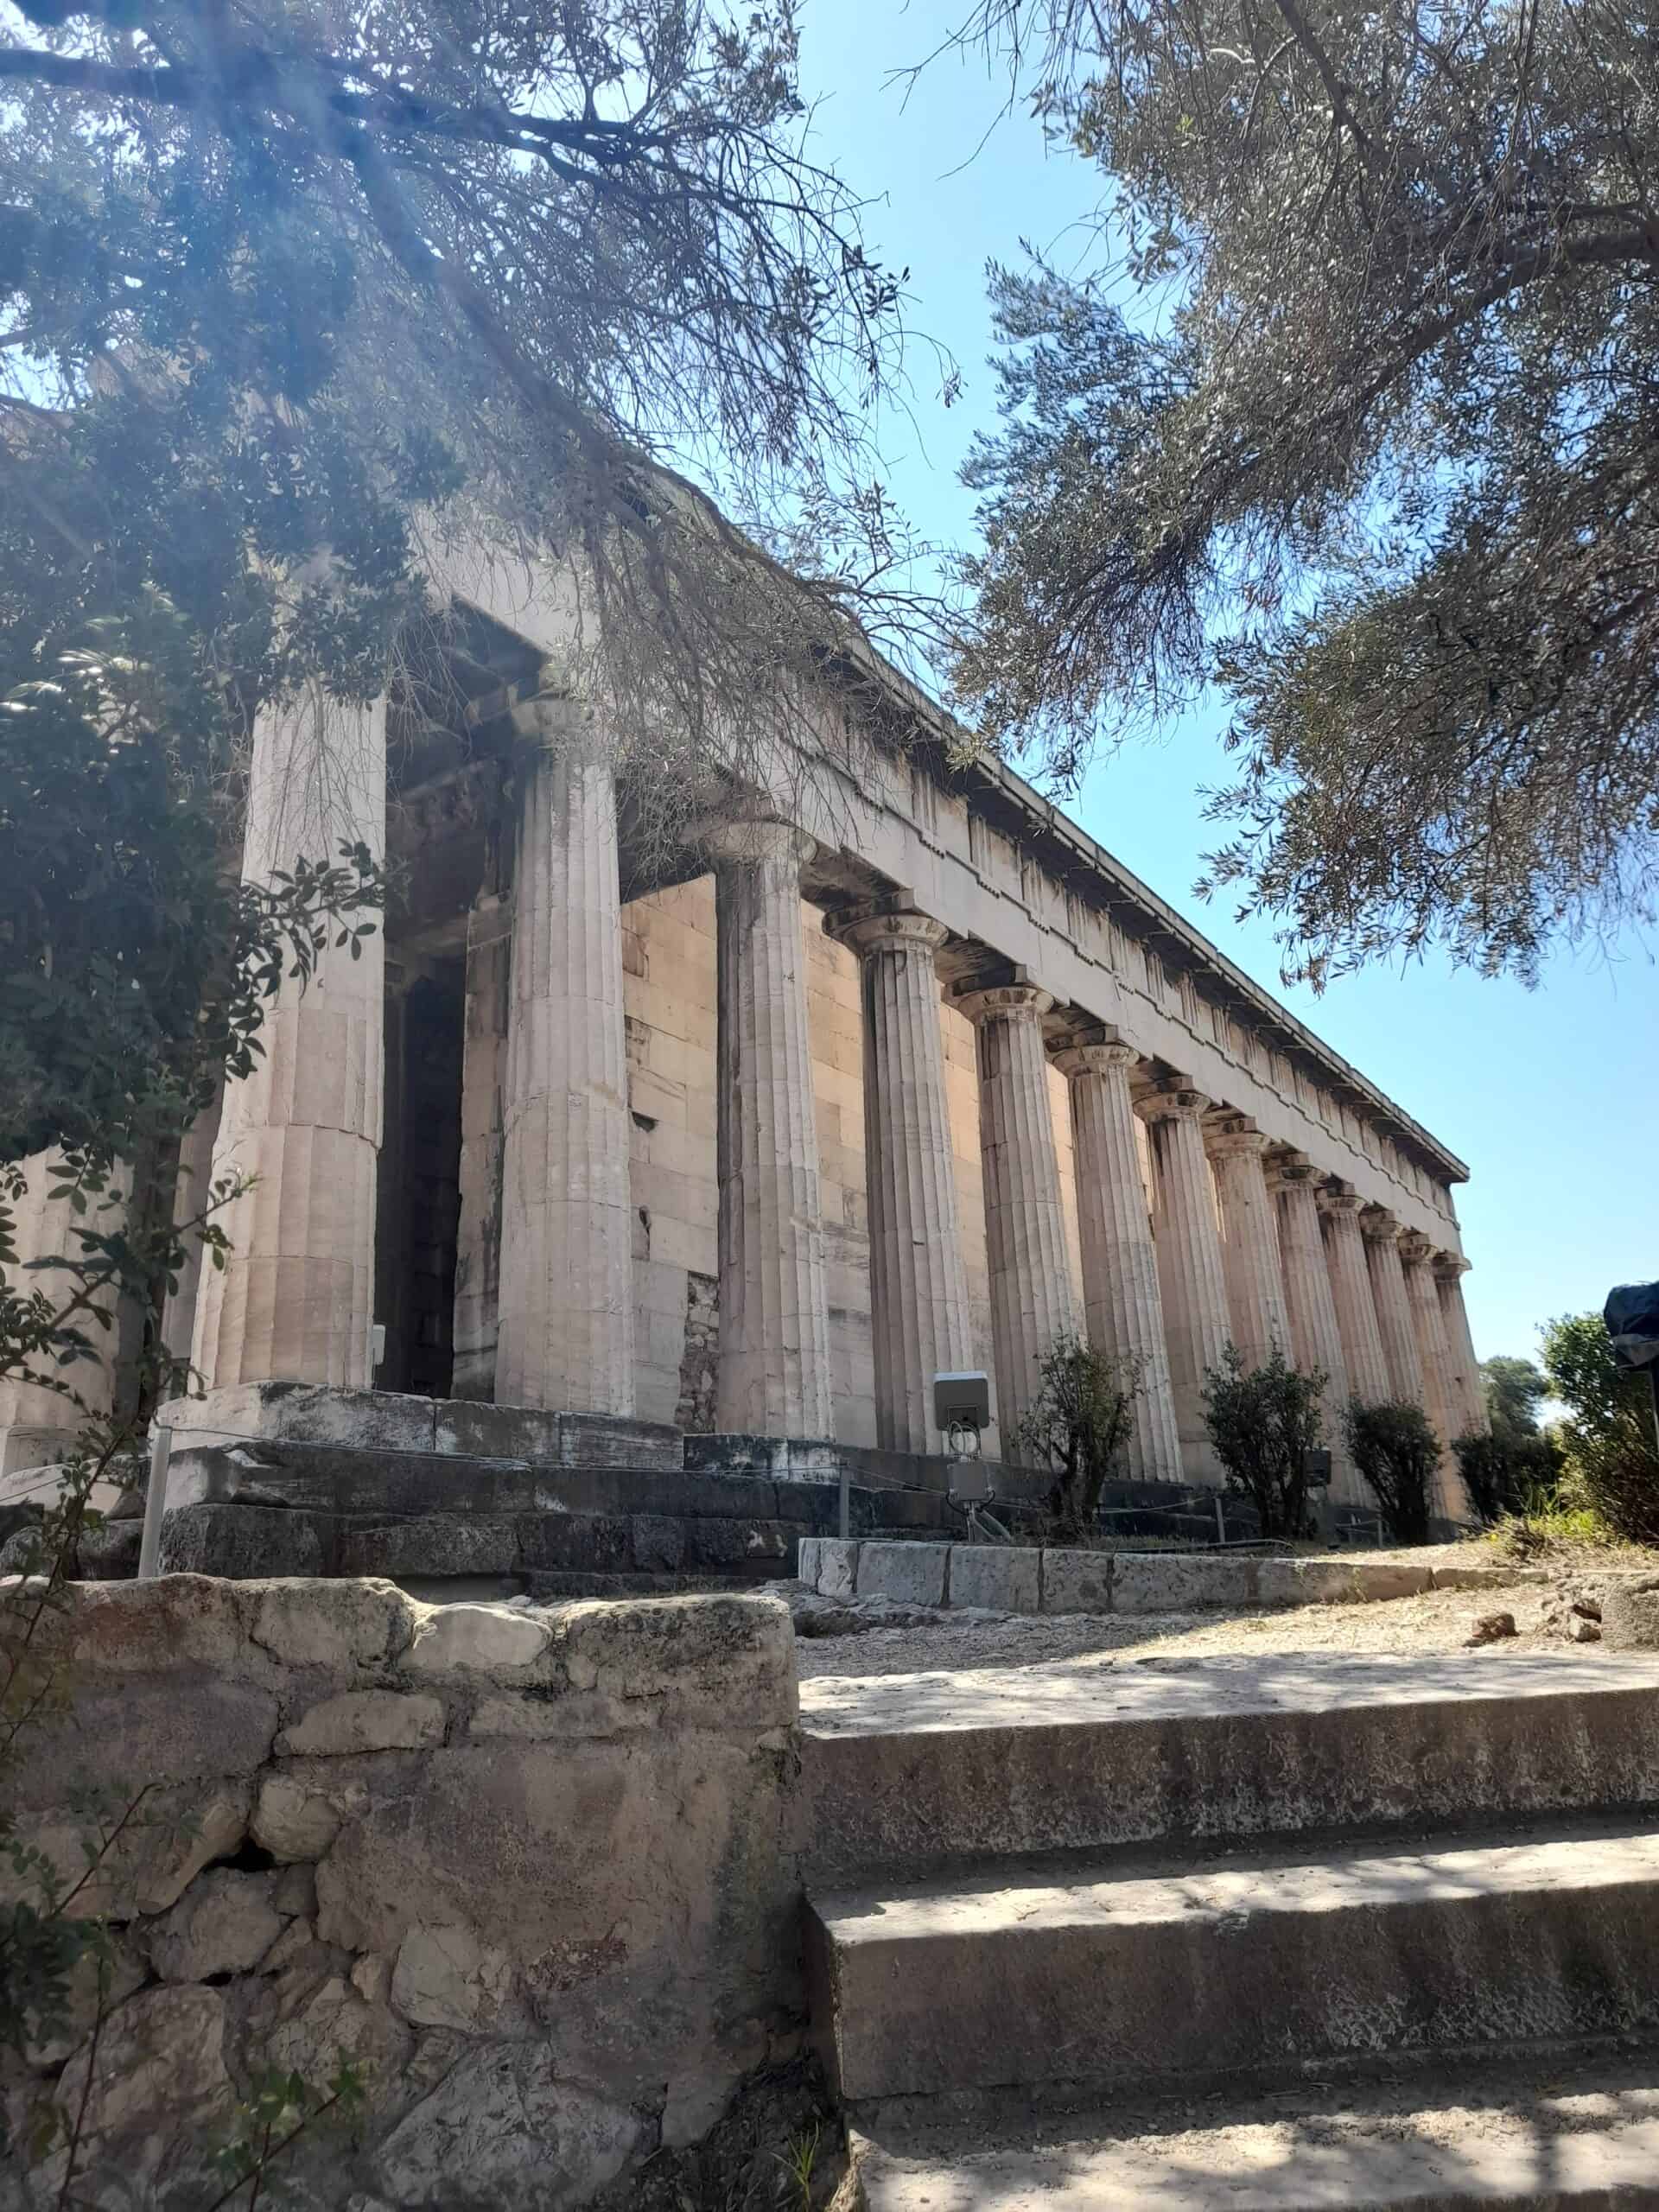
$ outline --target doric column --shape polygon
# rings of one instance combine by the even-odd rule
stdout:
[[[1369,1205],[1359,1217],[1378,1328],[1387,1366],[1391,1398],[1397,1403],[1426,1403],[1421,1364],[1409,1300],[1407,1294],[1399,1247],[1400,1224],[1389,1209]]]
[[[1399,1250],[1423,1379],[1425,1409],[1444,1447],[1437,1484],[1439,1510],[1451,1520],[1471,1518],[1452,1446],[1460,1431],[1457,1403],[1439,1295],[1431,1263],[1431,1247],[1426,1236],[1412,1230],[1399,1236]]]
[[[1206,1145],[1215,1177],[1221,1217],[1223,1262],[1233,1339],[1250,1368],[1267,1363],[1275,1344],[1288,1361],[1292,1344],[1274,1202],[1268,1191],[1262,1156],[1268,1141],[1249,1117],[1234,1114],[1210,1130]]]
[[[716,873],[718,1036],[719,1337],[715,1421],[721,1432],[824,1438],[834,1433],[820,1169],[809,1039],[799,872],[813,841],[782,821],[753,820],[719,824],[703,837]]]
[[[1449,1357],[1430,1259],[1431,1248],[1427,1237],[1418,1232],[1402,1230],[1396,1240],[1423,1387],[1422,1402],[1434,1427],[1448,1449],[1457,1431],[1455,1402],[1452,1389]]]
[[[208,1106],[194,1117],[181,1139],[171,1214],[175,1230],[180,1233],[183,1256],[176,1283],[163,1301],[161,1342],[168,1357],[189,1359],[194,1339],[195,1312],[200,1288],[203,1251],[199,1232],[210,1202],[214,1149],[223,1102],[222,1084]],[[196,1224],[195,1234],[188,1225]]]
[[[1490,1416],[1461,1288],[1461,1276],[1469,1270],[1470,1262],[1447,1249],[1436,1254],[1433,1267],[1453,1387],[1457,1398],[1461,1434],[1488,1434],[1491,1430]]]
[[[1359,1218],[1361,1201],[1357,1194],[1347,1189],[1326,1187],[1318,1194],[1326,1262],[1350,1390],[1355,1400],[1365,1404],[1385,1403],[1394,1395],[1376,1307]]]
[[[224,1269],[205,1268],[197,1302],[194,1360],[209,1388],[274,1378],[359,1389],[372,1382],[376,1168],[382,1129],[385,933],[380,916],[355,957],[330,942],[306,986],[286,976],[264,1017],[261,1055],[251,1075],[227,1083],[213,1155],[213,1180],[234,1173],[257,1179],[247,1194],[216,1217],[230,1241]],[[243,880],[260,883],[302,859],[334,864],[343,843],[362,843],[378,861],[385,853],[385,702],[359,707],[327,696],[319,685],[257,715],[250,766]]]
[[[502,1213],[494,1398],[500,1403],[611,1415],[630,1414],[634,1402],[634,1344],[627,1094],[614,774],[591,728],[560,702],[543,702],[532,717],[538,741],[521,766],[515,848],[514,904],[502,1118]]]
[[[512,905],[493,893],[477,899],[468,917],[461,1091],[461,1131],[454,1316],[452,1395],[489,1402],[495,1395],[503,1215],[505,1090],[511,984]]]
[[[1001,1453],[1012,1458],[1016,1425],[1040,1390],[1040,1363],[1058,1338],[1077,1332],[1077,1320],[1071,1294],[1058,1160],[1050,1109],[1042,1016],[1052,1002],[1049,995],[1027,982],[962,994],[955,1002],[976,1023],[989,1284]]]
[[[109,1414],[115,1406],[119,1332],[89,1315],[76,1324],[86,1338],[91,1355],[60,1370],[62,1381],[82,1403],[48,1387],[18,1379],[0,1379],[0,1477],[62,1459],[72,1450],[78,1433],[88,1419]],[[103,1198],[87,1197],[86,1214],[77,1215],[68,1198],[54,1199],[48,1194],[65,1181],[57,1152],[48,1149],[21,1163],[27,1187],[14,1210],[16,1264],[5,1269],[7,1288],[20,1297],[44,1294],[54,1311],[62,1309],[78,1291],[74,1277],[55,1268],[34,1264],[61,1259],[75,1264],[87,1255],[76,1233],[79,1228],[103,1236],[118,1233],[126,1222],[124,1170],[118,1167]],[[105,1295],[98,1303],[113,1321],[118,1300]]]
[[[863,1088],[877,1442],[883,1448],[923,1453],[940,1448],[932,1408],[932,1376],[969,1365],[972,1343],[967,1282],[962,1254],[934,957],[949,933],[944,925],[905,906],[860,911],[830,925],[832,933],[861,956],[864,1046]]]
[[[1154,1245],[1139,1160],[1128,1073],[1138,1057],[1132,1047],[1108,1032],[1103,1040],[1074,1046],[1056,1057],[1070,1080],[1074,1163],[1086,1329],[1090,1344],[1137,1370],[1139,1380],[1128,1455],[1131,1471],[1137,1479],[1179,1483],[1183,1473]]]
[[[1154,1230],[1175,1411],[1184,1465],[1188,1479],[1219,1485],[1222,1475],[1205,1427],[1202,1394],[1206,1373],[1219,1367],[1231,1333],[1218,1224],[1202,1133],[1202,1116],[1209,1100],[1177,1079],[1140,1102],[1138,1109],[1148,1123],[1154,1175]]]
[[[1332,1496],[1353,1503],[1370,1503],[1369,1495],[1362,1496],[1344,1440],[1342,1426],[1351,1395],[1336,1310],[1325,1263],[1316,1196],[1316,1168],[1302,1156],[1293,1154],[1276,1160],[1273,1177],[1278,1193],[1281,1243],[1294,1363],[1304,1373],[1321,1370],[1327,1377],[1323,1402],[1325,1439],[1332,1453]]]

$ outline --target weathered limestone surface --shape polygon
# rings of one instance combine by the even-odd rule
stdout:
[[[866,1064],[862,1071],[877,1443],[887,1449],[927,1452],[941,1446],[931,1402],[934,1374],[967,1368],[971,1361],[971,1325],[959,1230],[934,957],[947,934],[940,925],[915,912],[900,909],[844,919],[834,932],[861,956]]]
[[[1157,1090],[1139,1103],[1150,1130],[1154,1178],[1154,1224],[1175,1410],[1187,1478],[1218,1486],[1222,1475],[1205,1426],[1202,1394],[1205,1375],[1220,1365],[1230,1332],[1226,1286],[1211,1174],[1205,1152],[1201,1118],[1208,1102],[1201,1094],[1178,1082]]]
[[[1075,1176],[1086,1329],[1090,1344],[1137,1368],[1140,1380],[1128,1455],[1130,1471],[1138,1479],[1180,1482],[1182,1468],[1158,1266],[1140,1162],[1128,1077],[1137,1057],[1126,1042],[1109,1039],[1062,1051],[1056,1063],[1070,1078]]]
[[[194,1361],[211,1387],[278,1377],[359,1389],[371,1383],[376,1166],[382,1130],[385,934],[379,915],[355,957],[330,944],[306,988],[286,976],[264,1021],[261,1057],[250,1075],[226,1085],[213,1160],[213,1179],[233,1173],[257,1179],[245,1195],[219,1216],[230,1247],[224,1269],[206,1269],[196,1306]],[[385,854],[385,701],[355,708],[316,691],[261,713],[255,725],[245,836],[243,880],[260,883],[302,859],[334,863],[342,842],[363,844],[377,861]]]
[[[1461,1521],[1472,1518],[1452,1451],[1453,1441],[1461,1432],[1460,1412],[1442,1311],[1427,1239],[1410,1232],[1399,1238],[1400,1259],[1424,1384],[1423,1403],[1443,1449],[1436,1484],[1436,1508],[1446,1518]]]
[[[486,1401],[494,1395],[499,1320],[504,1178],[505,1103],[510,998],[512,909],[493,893],[476,901],[468,918],[454,1332],[453,1395]]]
[[[1207,1149],[1215,1176],[1222,1225],[1222,1250],[1233,1339],[1250,1368],[1265,1364],[1276,1346],[1285,1357],[1291,1357],[1292,1342],[1274,1202],[1268,1190],[1263,1159],[1267,1139],[1246,1116],[1229,1116],[1210,1135]]]
[[[807,1019],[798,868],[810,843],[785,823],[758,819],[721,824],[704,841],[716,864],[719,994],[719,1345],[715,1427],[728,1433],[826,1438],[835,1433],[820,1178]]]
[[[1342,1342],[1325,1257],[1316,1198],[1315,1169],[1300,1157],[1282,1158],[1275,1164],[1274,1180],[1278,1193],[1281,1243],[1295,1365],[1306,1372],[1320,1371],[1327,1377],[1322,1404],[1324,1436],[1332,1455],[1332,1497],[1359,1505],[1372,1502],[1357,1477],[1344,1442],[1342,1421],[1351,1395]]]
[[[664,2144],[696,2139],[744,2076],[798,2031],[791,1815],[796,1708],[789,1616],[769,1597],[702,1598],[556,1608],[420,1606],[386,1583],[225,1583],[176,1575],[146,1585],[79,1586],[46,1630],[77,1685],[73,1717],[35,1729],[7,1787],[21,1837],[79,1875],[83,1784],[149,1789],[84,1898],[118,1923],[116,2001],[91,2051],[90,2020],[0,2085],[79,2101],[90,2068],[85,2133],[100,2160],[162,2212],[204,2202],[207,2161],[249,2066],[281,2064],[321,2085],[343,2056],[365,2069],[368,2098],[359,2134],[296,2145],[289,2174],[305,2204],[534,2211],[582,2203]],[[279,1863],[260,1872],[227,1865],[251,1839]],[[59,2170],[47,2165],[27,2202],[55,2203]]]
[[[499,1313],[493,1394],[504,1403],[614,1414],[632,1412],[634,1357],[628,1136],[615,797],[613,772],[588,730],[569,710],[543,710],[537,747],[523,765],[515,853],[515,905],[505,1086]]]
[[[1064,1210],[1050,1104],[1041,1018],[1051,1002],[1046,994],[1019,982],[959,995],[956,1004],[976,1023],[988,1252],[1001,1452],[1012,1458],[1018,1422],[1039,1392],[1041,1360],[1061,1336],[1077,1332],[1065,1239]]]
[[[170,1356],[188,1360],[193,1349],[195,1313],[202,1273],[203,1249],[199,1236],[188,1233],[188,1224],[200,1224],[210,1203],[213,1154],[223,1102],[223,1084],[211,1103],[194,1117],[181,1142],[173,1206],[173,1224],[183,1235],[184,1258],[175,1286],[167,1295],[162,1312],[162,1341]]]
[[[106,1195],[111,1204],[91,1198],[84,1224],[67,1198],[54,1199],[49,1194],[61,1182],[56,1154],[47,1151],[24,1162],[25,1192],[15,1211],[18,1268],[10,1274],[11,1287],[25,1296],[41,1289],[55,1300],[67,1299],[72,1287],[68,1276],[50,1268],[36,1269],[30,1263],[61,1256],[78,1261],[83,1254],[74,1231],[79,1224],[106,1235],[118,1230],[124,1217],[123,1184],[118,1177]],[[36,1383],[0,1380],[0,1479],[65,1459],[84,1416],[60,1394]],[[90,1329],[94,1357],[77,1363],[67,1377],[92,1414],[109,1412],[114,1403],[117,1376],[115,1334]],[[104,1311],[113,1313],[112,1302],[104,1300]]]
[[[1491,1419],[1471,1335],[1461,1287],[1461,1276],[1469,1270],[1469,1262],[1452,1252],[1440,1252],[1434,1260],[1434,1274],[1447,1352],[1452,1385],[1457,1405],[1459,1434],[1489,1434]]]
[[[1328,1271],[1349,1385],[1354,1398],[1365,1404],[1387,1403],[1394,1395],[1365,1254],[1365,1243],[1359,1219],[1360,1200],[1354,1192],[1326,1188],[1319,1198]]]
[[[1391,1397],[1397,1402],[1425,1403],[1423,1374],[1410,1301],[1407,1294],[1399,1246],[1399,1224],[1393,1214],[1382,1208],[1367,1207],[1361,1211],[1360,1223],[1376,1319],[1389,1375]]]

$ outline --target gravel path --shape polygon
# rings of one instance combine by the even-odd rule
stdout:
[[[941,1611],[912,1625],[868,1628],[855,1635],[797,1637],[798,1675],[804,1680],[1042,1666],[1074,1662],[1078,1668],[1140,1661],[1178,1664],[1185,1658],[1306,1651],[1404,1653],[1447,1651],[1464,1648],[1480,1618],[1499,1611],[1513,1613],[1518,1634],[1492,1648],[1508,1651],[1566,1648],[1559,1626],[1546,1626],[1546,1615],[1560,1612],[1564,1601],[1612,1578],[1593,1572],[1555,1570],[1540,1581],[1537,1571],[1515,1567],[1505,1586],[1471,1591],[1440,1591],[1389,1602],[1314,1605],[1286,1610],[1244,1609],[1142,1616],[959,1617]]]

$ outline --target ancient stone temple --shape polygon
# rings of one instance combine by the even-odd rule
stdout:
[[[988,757],[963,766],[945,719],[889,671],[893,725],[849,734],[829,690],[779,742],[779,773],[646,840],[599,721],[560,688],[557,626],[536,590],[486,575],[458,592],[444,687],[358,710],[315,698],[266,714],[255,732],[243,867],[251,878],[360,837],[391,864],[389,910],[359,960],[330,951],[309,989],[283,986],[258,1067],[187,1141],[180,1208],[200,1204],[206,1177],[235,1168],[257,1179],[228,1218],[229,1263],[181,1285],[166,1319],[169,1343],[188,1344],[228,1434],[257,1420],[258,1385],[279,1382],[671,1425],[682,1431],[938,1453],[930,1388],[936,1370],[984,1367],[993,1378],[992,1453],[1004,1452],[1054,1338],[1073,1330],[1141,1365],[1131,1473],[1145,1482],[1214,1483],[1199,1389],[1230,1338],[1256,1359],[1275,1344],[1332,1376],[1331,1399],[1419,1399],[1445,1440],[1484,1424],[1452,1194],[1464,1165],[1014,772]],[[61,1441],[59,1404],[16,1389],[0,1395],[6,1469],[47,1460]],[[41,1178],[25,1236],[42,1253],[61,1237]],[[1334,1495],[1358,1500],[1338,1451]]]

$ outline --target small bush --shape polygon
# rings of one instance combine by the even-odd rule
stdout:
[[[1553,1497],[1562,1472],[1561,1453],[1553,1437],[1541,1432],[1530,1435],[1495,1430],[1489,1435],[1466,1434],[1455,1439],[1452,1447],[1466,1492],[1480,1522],[1490,1528],[1505,1517],[1522,1515]]]
[[[1229,1342],[1220,1367],[1205,1373],[1203,1394],[1206,1429],[1230,1487],[1249,1498],[1255,1507],[1263,1537],[1295,1538],[1308,1533],[1307,1484],[1309,1454],[1321,1444],[1321,1403],[1327,1378],[1322,1370],[1306,1374],[1288,1366],[1277,1347],[1265,1365],[1248,1370],[1237,1346]]]
[[[1548,1325],[1542,1335],[1542,1363],[1554,1395],[1567,1407],[1570,1416],[1560,1431],[1565,1464],[1562,1481],[1617,1536],[1647,1546],[1659,1544],[1659,1450],[1656,1445],[1654,1404],[1649,1380],[1618,1367],[1605,1324],[1599,1314],[1562,1318]]]
[[[1421,1406],[1408,1402],[1361,1403],[1354,1401],[1344,1418],[1344,1437],[1357,1471],[1376,1498],[1388,1533],[1396,1543],[1418,1544],[1427,1541],[1433,1483],[1441,1452],[1433,1427]]]
[[[1127,1445],[1131,1430],[1133,1401],[1139,1386],[1139,1374],[1069,1333],[1058,1338],[1042,1361],[1040,1391],[1015,1428],[1015,1443],[1043,1459],[1056,1473],[1047,1505],[1054,1534],[1072,1540],[1094,1534],[1097,1527],[1099,1503],[1104,1483]]]

